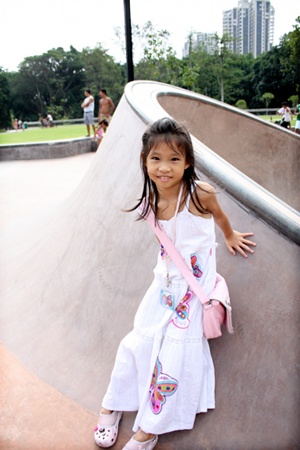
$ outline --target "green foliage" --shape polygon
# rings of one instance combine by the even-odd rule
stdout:
[[[213,54],[209,54],[201,44],[195,49],[191,44],[188,58],[178,59],[168,42],[170,35],[167,30],[157,30],[151,22],[146,22],[143,26],[133,25],[132,32],[135,66],[135,79],[155,80],[188,89],[225,102],[234,105],[243,98],[249,108],[276,107],[288,99],[294,104],[294,96],[299,97],[300,81],[300,15],[293,30],[281,38],[280,45],[254,59],[251,54],[244,56],[231,53],[228,48],[232,38],[226,35],[220,36],[215,35],[215,48]],[[67,51],[59,47],[41,55],[27,57],[20,65],[18,72],[8,73],[0,72],[0,101],[2,126],[7,126],[11,115],[25,121],[34,121],[50,112],[54,119],[82,117],[81,105],[84,88],[90,88],[95,99],[96,107],[95,114],[97,114],[99,95],[99,88],[105,88],[117,107],[126,83],[126,65],[117,63],[99,43],[94,49],[86,48],[79,52],[73,46]],[[124,32],[118,31],[122,49],[124,46]],[[274,97],[263,97],[267,93]]]
[[[261,97],[261,99],[264,103],[267,109],[268,109],[270,102],[274,99],[274,95],[271,93],[268,92],[264,93]]]
[[[107,55],[106,51],[100,45],[93,49],[84,49],[81,53],[71,46],[69,52],[59,48],[50,50],[42,55],[28,57],[20,64],[18,73],[12,74],[10,82],[13,113],[16,117],[29,121],[34,121],[51,113],[54,119],[75,118],[82,116],[81,104],[84,97],[84,91],[87,87],[92,90],[97,106],[99,87],[105,87],[111,94],[113,100],[116,104],[123,92],[124,80],[124,72],[119,64],[116,64],[111,56]]]
[[[191,49],[189,56],[183,60],[182,83],[182,87],[189,89],[220,100],[224,94],[224,101],[230,104],[235,104],[242,96],[248,102],[253,95],[251,84],[253,59],[252,55],[243,56],[231,54],[225,46],[226,39],[224,38],[222,52],[217,46],[213,55],[207,53],[203,46],[199,46],[195,49]],[[216,41],[220,40],[217,35]]]
[[[280,45],[273,48],[268,52],[261,55],[256,59],[253,68],[253,86],[255,94],[251,106],[252,108],[261,107],[262,102],[261,97],[265,92],[269,92],[274,95],[274,99],[270,104],[271,107],[275,107],[285,101],[290,97],[294,95],[299,95],[300,79],[300,28],[298,24],[300,24],[300,15],[296,20],[297,24],[294,26],[294,30],[285,35],[281,38]]]
[[[134,47],[136,50],[138,46],[141,48],[139,61],[136,65],[135,74],[136,79],[147,79],[168,82],[166,80],[171,78],[171,66],[174,70],[174,65],[178,70],[177,60],[174,52],[168,44],[170,33],[165,30],[156,30],[151,21],[149,21],[142,27],[136,25],[133,29],[133,39],[135,43]]]
[[[299,99],[298,95],[293,95],[287,99],[291,102],[291,103],[293,107],[297,106],[297,105],[299,101]]]
[[[294,25],[294,30],[287,35],[285,43],[288,47],[290,51],[289,50],[290,61],[286,64],[288,69],[292,70],[293,78],[294,92],[296,92],[300,95],[299,91],[300,89],[300,16],[298,16],[296,20],[296,25]]]
[[[101,44],[97,44],[99,45],[94,49],[87,48],[83,49],[81,59],[84,68],[87,88],[91,89],[92,94],[95,98],[98,107],[99,93],[100,88],[105,88],[116,106],[123,92],[125,81],[125,71],[121,65],[115,62],[113,58],[107,54],[106,50],[102,48]],[[77,117],[81,115],[81,111]]]
[[[242,99],[241,99],[237,101],[235,105],[238,108],[244,110],[248,109],[246,101]]]
[[[66,52],[61,48],[53,49],[42,55],[28,57],[19,65],[19,71],[14,75],[11,86],[14,115],[28,121],[35,120],[49,112],[53,115],[55,119],[77,116],[81,114],[80,101],[85,80],[85,76],[80,53],[71,46],[70,51]],[[80,105],[74,111],[74,104]]]
[[[6,129],[10,127],[11,126],[11,122],[10,111],[11,101],[9,83],[8,76],[6,72],[1,68],[0,69],[0,124],[0,129]]]

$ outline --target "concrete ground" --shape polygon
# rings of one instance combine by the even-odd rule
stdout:
[[[46,160],[6,161],[0,163],[0,202],[1,206],[0,217],[0,229],[31,214],[39,213],[39,212],[57,204],[64,201],[73,191],[86,173],[91,163],[95,158],[95,153],[85,153],[80,155],[64,158]]]
[[[59,450],[93,448],[94,444],[92,432],[97,416],[87,411],[75,402],[61,394],[46,383],[42,382],[36,375],[25,367],[4,345],[0,344],[0,359],[1,363],[0,376],[0,448],[4,450],[13,449],[36,450],[40,449]],[[83,178],[95,157],[95,153],[86,153],[76,156],[51,160],[6,161],[0,163],[0,233],[15,225],[18,229],[27,220],[32,221],[35,217],[39,217],[66,200]],[[77,429],[76,439],[70,438],[74,433]],[[65,418],[69,416],[73,417],[69,423]]]

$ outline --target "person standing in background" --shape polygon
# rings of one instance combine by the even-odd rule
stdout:
[[[84,124],[86,125],[87,129],[87,136],[85,137],[90,137],[90,126],[92,126],[93,130],[93,135],[95,135],[94,114],[94,98],[91,94],[91,91],[87,88],[84,92],[85,98],[81,105],[84,111]]]
[[[51,114],[49,113],[48,112],[46,119],[48,123],[49,128],[50,127],[53,127],[53,118]]]
[[[104,89],[100,89],[99,93],[100,95],[99,106],[98,119],[98,123],[99,123],[103,120],[107,120],[108,124],[109,123],[111,119],[111,115],[114,111],[115,107],[110,97],[107,96],[107,91]]]
[[[294,114],[295,112],[296,117],[295,130],[294,128],[295,133],[300,134],[300,102],[295,108]]]
[[[276,113],[276,115],[281,115],[282,117],[282,121],[280,125],[285,128],[291,130],[291,125],[292,113],[286,102],[282,102],[282,106]]]

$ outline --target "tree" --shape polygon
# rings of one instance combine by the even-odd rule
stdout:
[[[0,112],[1,110],[0,119],[0,129],[6,129],[10,127],[11,125],[11,117],[10,115],[11,101],[9,83],[7,74],[0,66]]]
[[[19,66],[19,70],[12,79],[11,87],[14,113],[18,116],[22,115],[22,120],[36,120],[41,116],[45,116],[46,112],[51,112],[55,119],[71,117],[77,117],[82,114],[80,105],[85,84],[85,74],[81,59],[81,55],[75,48],[71,47],[69,51],[64,51],[62,47],[50,50],[42,55],[27,57]]]
[[[300,15],[296,20],[297,24],[294,26],[294,30],[285,35],[281,38],[279,46],[275,46],[269,51],[259,56],[255,61],[253,67],[253,82],[254,94],[252,107],[260,107],[262,102],[261,98],[264,92],[272,92],[274,95],[274,101],[271,102],[271,106],[276,106],[294,95],[299,95],[300,83]]]
[[[265,93],[261,96],[261,100],[265,103],[266,109],[266,115],[268,115],[268,108],[271,101],[272,100],[274,99],[274,95],[271,93],[267,92]]]
[[[147,21],[142,27],[135,25],[133,31],[133,38],[134,58],[136,58],[138,48],[140,49],[139,56],[139,61],[136,65],[136,79],[144,79],[164,81],[170,76],[170,72],[168,64],[174,69],[174,64],[178,70],[177,60],[173,49],[168,44],[170,33],[163,29],[157,31],[151,21]]]
[[[292,96],[287,99],[292,103],[293,108],[294,107],[296,107],[298,103],[299,99],[298,95],[292,95]]]
[[[200,44],[191,48],[188,56],[182,60],[182,67],[181,86],[199,93],[215,98],[219,98],[219,87],[216,75],[215,75],[219,69],[215,66],[219,64],[218,57],[213,55],[208,54],[204,46]]]
[[[242,99],[241,99],[237,101],[235,105],[238,108],[244,110],[248,109],[246,101]]]
[[[106,50],[102,48],[101,44],[98,44],[95,49],[85,48],[82,52],[82,62],[85,72],[87,88],[91,89],[92,92],[95,97],[97,104],[98,98],[99,100],[98,93],[100,88],[104,88],[107,89],[109,95],[112,99],[115,105],[117,105],[124,91],[124,85],[126,82],[126,73],[125,68],[120,64],[115,62],[113,57],[107,54]]]
[[[226,60],[230,53],[228,49],[228,43],[232,41],[232,37],[231,37],[226,33],[221,37],[220,38],[217,34],[215,35],[216,47],[215,54],[219,54],[220,67],[218,79],[219,79],[220,89],[220,98],[223,103],[225,98],[224,89],[224,80],[226,73]]]
[[[180,60],[176,58],[175,53],[168,43],[170,35],[168,31],[163,29],[157,30],[151,21],[147,21],[143,26],[132,24],[132,33],[133,57],[135,64],[135,79],[142,79],[157,80],[168,83],[175,84],[179,83],[181,69],[180,64]],[[123,28],[117,26],[115,33],[120,44],[122,50],[125,55],[125,44],[124,37],[125,33]]]
[[[21,118],[23,120],[37,120],[41,116],[46,114],[47,101],[49,104],[49,97],[51,97],[51,92],[49,84],[51,73],[48,66],[41,56],[26,57],[23,62],[19,65],[19,72],[14,74],[11,80],[11,88],[12,94],[14,115]]]
[[[293,26],[294,30],[286,35],[284,40],[284,44],[288,47],[289,51],[289,61],[287,61],[287,65],[292,72],[294,76],[293,82],[294,88],[294,93],[300,97],[300,16],[298,16],[296,20],[296,25]]]
[[[46,59],[50,74],[47,86],[49,93],[47,104],[47,111],[51,113],[57,118],[77,117],[83,113],[80,106],[82,99],[86,76],[80,53],[75,48],[71,46],[69,51],[65,51],[61,48],[53,49],[49,51],[44,55]]]
[[[262,95],[267,92],[272,92],[276,101],[274,107],[285,99],[285,95],[283,92],[284,78],[281,69],[281,60],[283,51],[281,47],[275,46],[270,51],[259,56],[256,59],[253,66],[253,77],[252,79],[254,94],[250,107],[253,108],[262,107],[263,105]],[[272,106],[273,102],[271,101],[270,105]]]

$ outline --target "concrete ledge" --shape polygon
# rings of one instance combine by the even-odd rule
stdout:
[[[0,161],[26,160],[49,159],[64,158],[97,150],[96,142],[89,138],[77,138],[77,139],[54,141],[18,144],[4,145],[0,145]]]

